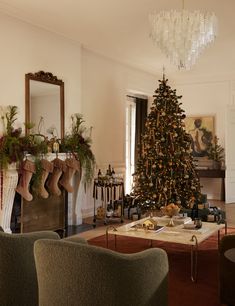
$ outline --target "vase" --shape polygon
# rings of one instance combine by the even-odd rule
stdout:
[[[14,200],[15,195],[15,191],[18,181],[18,172],[16,167],[16,163],[13,163],[8,165],[7,169],[1,169],[0,172],[0,226],[3,228],[4,232],[11,233],[11,229],[10,228],[12,211]]]

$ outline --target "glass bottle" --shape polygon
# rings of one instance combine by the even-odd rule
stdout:
[[[111,176],[112,176],[112,174],[111,165],[109,163],[108,170],[108,175]]]

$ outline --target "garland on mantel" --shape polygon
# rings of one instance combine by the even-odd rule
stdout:
[[[53,146],[56,141],[56,153],[61,152],[67,153],[68,157],[72,157],[72,159],[79,161],[81,167],[84,172],[84,183],[90,183],[93,177],[95,162],[95,158],[91,148],[91,140],[90,136],[85,136],[87,133],[87,129],[81,124],[85,123],[80,114],[72,115],[72,128],[70,133],[67,133],[63,140],[57,139],[53,137],[49,140],[46,136],[34,134],[35,135],[22,135],[22,128],[14,128],[14,125],[17,119],[17,106],[8,106],[6,112],[1,117],[4,129],[3,136],[0,137],[0,169],[7,169],[8,165],[12,163],[17,163],[19,169],[22,169],[22,166],[27,154],[29,154],[33,157],[35,164],[35,173],[33,173],[32,180],[35,190],[41,185],[42,186],[41,182],[43,173],[43,168],[42,161],[45,154],[49,153],[53,150]],[[0,190],[0,195],[2,199],[2,191]],[[66,175],[71,178],[71,173]],[[62,182],[66,184],[63,178]],[[32,197],[28,196],[29,200]]]

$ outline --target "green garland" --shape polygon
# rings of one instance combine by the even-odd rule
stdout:
[[[16,120],[17,111],[17,107],[15,106],[8,106],[7,108],[7,112],[1,117],[3,124],[3,126],[5,130],[3,135],[0,139],[0,166],[1,168],[5,168],[10,164],[14,162],[17,162],[23,159],[24,154],[22,150],[22,144],[21,140],[22,140],[21,136],[22,130],[21,128],[15,130],[13,126]]]
[[[3,124],[5,129],[4,135],[0,139],[0,168],[6,168],[10,164],[14,162],[19,163],[23,161],[26,152],[34,156],[36,164],[36,173],[33,179],[35,186],[40,182],[41,172],[40,159],[38,159],[38,155],[48,153],[48,142],[44,136],[42,135],[31,135],[21,136],[22,130],[21,128],[15,129],[14,124],[16,120],[17,112],[17,106],[8,106],[7,111],[2,117]],[[61,141],[60,146],[60,151],[74,154],[79,161],[84,172],[84,183],[91,183],[94,174],[95,162],[95,158],[91,149],[91,141],[90,137],[83,136],[87,133],[87,129],[82,125],[84,121],[79,113],[71,116],[72,122],[72,128],[71,133],[66,135]],[[43,136],[44,140],[39,137],[37,136]]]
[[[6,169],[10,163],[16,163],[20,164],[24,159],[26,153],[30,154],[35,156],[36,172],[33,177],[34,184],[38,184],[41,178],[42,170],[41,171],[40,161],[38,158],[39,155],[47,152],[47,146],[45,142],[37,142],[36,138],[32,135],[28,135],[22,136],[22,128],[15,129],[14,126],[18,112],[17,111],[17,106],[8,106],[5,114],[1,117],[3,124],[4,129],[4,133],[0,140],[0,165],[1,169]]]
[[[84,172],[84,183],[91,183],[94,174],[95,162],[95,158],[92,152],[91,147],[91,137],[85,137],[84,135],[88,130],[81,124],[85,121],[82,120],[82,115],[76,114],[71,116],[72,122],[72,127],[71,134],[66,134],[64,138],[61,141],[61,150],[67,153],[71,152],[77,157],[81,164],[82,168]]]

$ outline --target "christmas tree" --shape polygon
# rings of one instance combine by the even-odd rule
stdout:
[[[186,117],[179,101],[183,96],[176,96],[176,90],[172,90],[167,84],[168,80],[163,75],[163,80],[159,80],[159,88],[155,91],[154,100],[145,124],[145,129],[139,149],[139,157],[136,166],[136,170],[134,174],[134,187],[132,193],[137,199],[142,210],[156,209],[169,204],[173,203],[186,208],[189,207],[200,198],[200,182],[196,172],[190,147],[191,141],[190,135],[185,131],[184,118]]]

